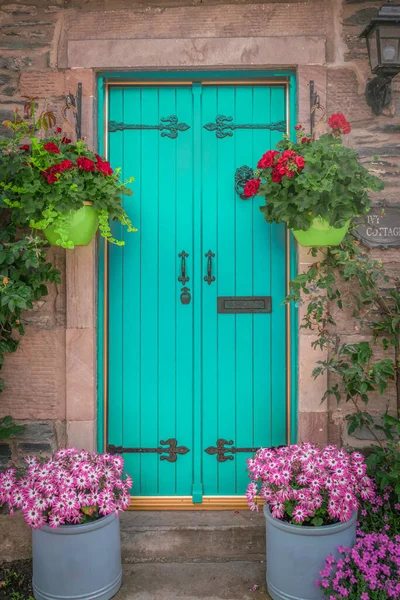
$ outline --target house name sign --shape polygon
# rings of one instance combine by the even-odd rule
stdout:
[[[354,232],[357,238],[366,246],[370,248],[382,248],[384,249],[396,247],[400,247],[400,204],[384,203],[380,203],[372,207],[370,212],[363,218],[358,227]]]

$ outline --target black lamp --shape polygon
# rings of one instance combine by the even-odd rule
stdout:
[[[392,0],[388,0],[388,3],[382,6],[379,10],[376,17],[375,16],[359,36],[366,38],[371,71],[377,76],[366,84],[366,96],[367,102],[377,116],[381,114],[385,106],[391,102],[392,98],[392,93],[391,82],[393,77],[400,72],[400,5],[393,5]]]

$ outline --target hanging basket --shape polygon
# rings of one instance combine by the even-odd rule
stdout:
[[[68,215],[67,229],[68,239],[76,246],[84,246],[90,243],[96,233],[99,224],[98,215],[90,202],[84,202],[82,208],[75,211],[70,211]],[[60,238],[59,234],[54,230],[58,227],[53,224],[45,229],[43,233],[51,245],[58,246],[57,242]]]
[[[310,247],[317,247],[337,246],[342,242],[350,226],[350,220],[347,221],[344,227],[338,228],[329,225],[328,221],[321,217],[317,217],[313,221],[310,227],[307,231],[299,230],[292,230],[295,238],[301,246]]]

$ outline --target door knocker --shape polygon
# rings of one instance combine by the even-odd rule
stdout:
[[[190,304],[191,300],[191,297],[190,290],[187,286],[183,287],[181,292],[180,299],[182,304]]]

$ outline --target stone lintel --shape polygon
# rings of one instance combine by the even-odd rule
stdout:
[[[283,36],[281,37],[193,38],[179,39],[132,39],[68,40],[68,67],[73,68],[95,68],[102,69],[135,68],[178,68],[196,66],[204,67],[237,66],[271,68],[275,66],[284,67],[303,65],[324,65],[326,60],[326,36]]]

